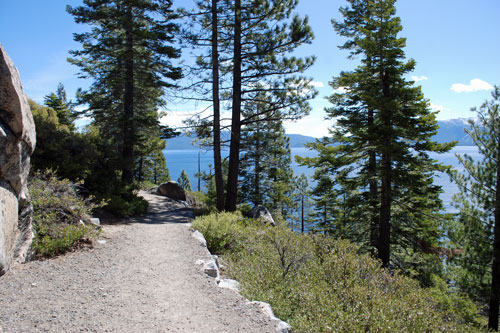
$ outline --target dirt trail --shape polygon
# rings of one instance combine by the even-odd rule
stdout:
[[[105,225],[99,242],[91,249],[71,253],[52,260],[30,262],[16,267],[0,278],[0,332],[37,332],[257,332],[276,332],[276,322],[269,320],[254,304],[250,304],[234,291],[217,287],[214,279],[204,274],[196,263],[197,259],[209,259],[209,254],[191,234],[186,224],[190,221],[191,211],[180,204],[159,196],[144,194],[150,203],[150,212],[144,217],[126,220],[119,224]]]

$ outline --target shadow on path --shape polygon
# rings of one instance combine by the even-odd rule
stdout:
[[[173,200],[166,197],[151,194],[141,191],[140,195],[149,202],[148,213],[143,216],[135,216],[121,219],[119,218],[107,216],[101,216],[102,224],[128,224],[132,223],[155,224],[180,224],[189,223],[194,217],[194,212],[192,208],[186,206],[184,202]]]

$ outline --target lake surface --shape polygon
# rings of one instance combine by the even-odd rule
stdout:
[[[182,170],[186,171],[190,179],[193,190],[197,190],[197,181],[196,174],[198,171],[198,157],[199,155],[201,171],[210,172],[210,165],[213,165],[213,151],[183,150],[169,150],[167,149],[163,151],[172,180],[177,180],[180,175]],[[476,146],[457,146],[448,153],[440,154],[432,153],[431,157],[446,165],[450,165],[457,169],[462,170],[455,155],[456,154],[469,154],[474,160],[482,158]],[[452,196],[459,191],[457,186],[450,182],[448,175],[444,174],[437,174],[435,178],[435,183],[443,187],[444,193],[440,194],[447,211],[452,212],[455,211],[451,205]],[[315,170],[303,166],[299,166],[295,161],[295,156],[314,157],[317,153],[306,148],[292,148],[293,161],[292,167],[296,175],[304,174],[310,179]],[[228,151],[223,151],[223,157],[227,157]],[[202,183],[202,191],[203,189],[203,181]]]

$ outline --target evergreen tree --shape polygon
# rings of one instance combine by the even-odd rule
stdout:
[[[460,210],[457,223],[453,225],[448,235],[455,248],[450,262],[456,267],[453,278],[459,289],[466,292],[474,299],[488,309],[489,319],[488,325],[490,329],[498,330],[499,305],[500,293],[500,107],[500,87],[496,86],[492,94],[493,99],[484,103],[479,109],[471,109],[477,113],[477,120],[470,120],[467,132],[472,138],[483,158],[482,160],[475,160],[469,155],[456,155],[463,168],[463,172],[454,171],[451,175],[461,191],[454,198],[455,206]]]
[[[76,22],[92,25],[91,31],[75,34],[74,40],[82,44],[83,50],[71,51],[73,58],[69,61],[81,68],[81,77],[94,79],[89,91],[80,92],[80,102],[89,104],[88,112],[93,118],[94,124],[99,127],[103,142],[108,142],[113,148],[108,151],[115,153],[109,159],[115,160],[113,168],[121,171],[122,182],[132,183],[134,179],[138,145],[142,142],[150,139],[151,129],[159,128],[156,109],[164,103],[161,97],[165,88],[172,87],[174,81],[181,77],[180,70],[172,65],[171,60],[180,56],[179,50],[172,46],[178,27],[173,21],[176,17],[171,10],[171,0],[85,0],[83,6],[73,8],[68,6],[67,11],[74,16]]]
[[[188,191],[192,191],[191,184],[188,176],[184,169],[182,170],[180,175],[177,181],[180,186],[185,190]]]
[[[293,170],[291,168],[291,151],[289,145],[289,139],[285,136],[284,127],[280,121],[257,121],[245,127],[242,134],[242,149],[243,153],[241,158],[240,175],[241,201],[246,202],[250,202],[256,205],[260,204],[265,206],[275,213],[277,213],[284,217],[289,216],[288,211],[294,204],[292,197],[294,186]]]
[[[184,40],[199,53],[195,65],[189,68],[189,76],[196,79],[190,83],[188,88],[190,92],[188,99],[202,100],[212,103],[212,115],[207,117],[197,114],[186,122],[188,126],[194,128],[198,137],[205,145],[213,147],[214,163],[214,178],[216,194],[216,208],[221,212],[224,207],[224,185],[222,167],[221,149],[223,144],[221,137],[221,96],[230,94],[221,85],[221,74],[220,64],[221,60],[219,55],[229,46],[228,37],[220,35],[221,26],[226,25],[230,11],[230,1],[210,0],[199,0],[195,2],[197,9],[188,11],[184,10],[180,11],[189,18],[187,30],[183,32]],[[200,54],[200,50],[208,49],[208,52]],[[191,96],[193,91],[196,97]],[[227,58],[221,62],[227,62]]]
[[[291,14],[299,1],[293,0],[275,0],[271,1],[257,0],[235,0],[232,9],[232,24],[228,33],[232,38],[232,67],[231,136],[229,158],[229,165],[226,190],[225,209],[229,211],[235,211],[237,201],[241,136],[241,129],[258,118],[268,120],[298,119],[309,112],[308,99],[314,97],[315,91],[309,84],[310,80],[294,75],[304,71],[313,64],[314,58],[299,58],[286,56],[299,46],[312,40],[313,36],[309,26],[307,18],[302,19]],[[243,110],[252,109],[245,104],[257,102],[260,104],[258,113],[247,115],[242,120]]]
[[[62,83],[59,83],[56,93],[52,93],[44,97],[44,104],[49,107],[55,110],[60,124],[66,125],[72,131],[76,130],[75,129],[74,121],[76,117],[71,101],[67,101],[67,95],[64,87]]]
[[[399,18],[395,16],[395,0],[379,0],[371,1],[349,0],[349,6],[340,9],[345,19],[340,22],[333,22],[336,31],[349,39],[341,48],[350,50],[350,57],[361,57],[360,64],[353,72],[343,72],[330,83],[336,91],[329,99],[333,106],[326,110],[329,119],[336,119],[336,125],[331,129],[332,137],[310,146],[319,152],[319,157],[303,161],[311,166],[322,167],[334,177],[335,190],[330,190],[335,197],[327,201],[337,204],[338,210],[333,221],[336,233],[358,242],[373,250],[385,267],[398,266],[408,273],[417,275],[424,284],[429,283],[431,273],[440,274],[438,253],[442,204],[439,199],[440,187],[432,184],[433,172],[446,170],[445,166],[438,164],[428,156],[429,152],[447,152],[454,144],[438,144],[430,139],[437,131],[436,115],[430,109],[420,90],[404,77],[416,66],[414,60],[406,61],[403,49],[406,40],[397,36],[402,29]],[[320,193],[329,193],[326,187]]]
[[[302,233],[309,231],[310,224],[311,220],[309,214],[310,216],[310,208],[312,204],[311,195],[308,179],[303,172],[301,175],[295,178],[295,190],[293,196],[297,209],[296,216],[296,220],[298,223],[301,234]]]

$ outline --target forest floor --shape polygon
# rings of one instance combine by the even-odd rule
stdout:
[[[191,221],[192,211],[181,204],[163,197],[142,193],[150,203],[150,210],[146,216],[122,220],[103,225],[101,236],[92,248],[77,251],[52,259],[32,262],[16,266],[0,278],[0,332],[240,332],[276,332],[276,323],[263,314],[258,305],[250,303],[233,290],[219,288],[214,279],[206,275],[197,261],[210,259],[210,254],[191,234],[187,224]]]

